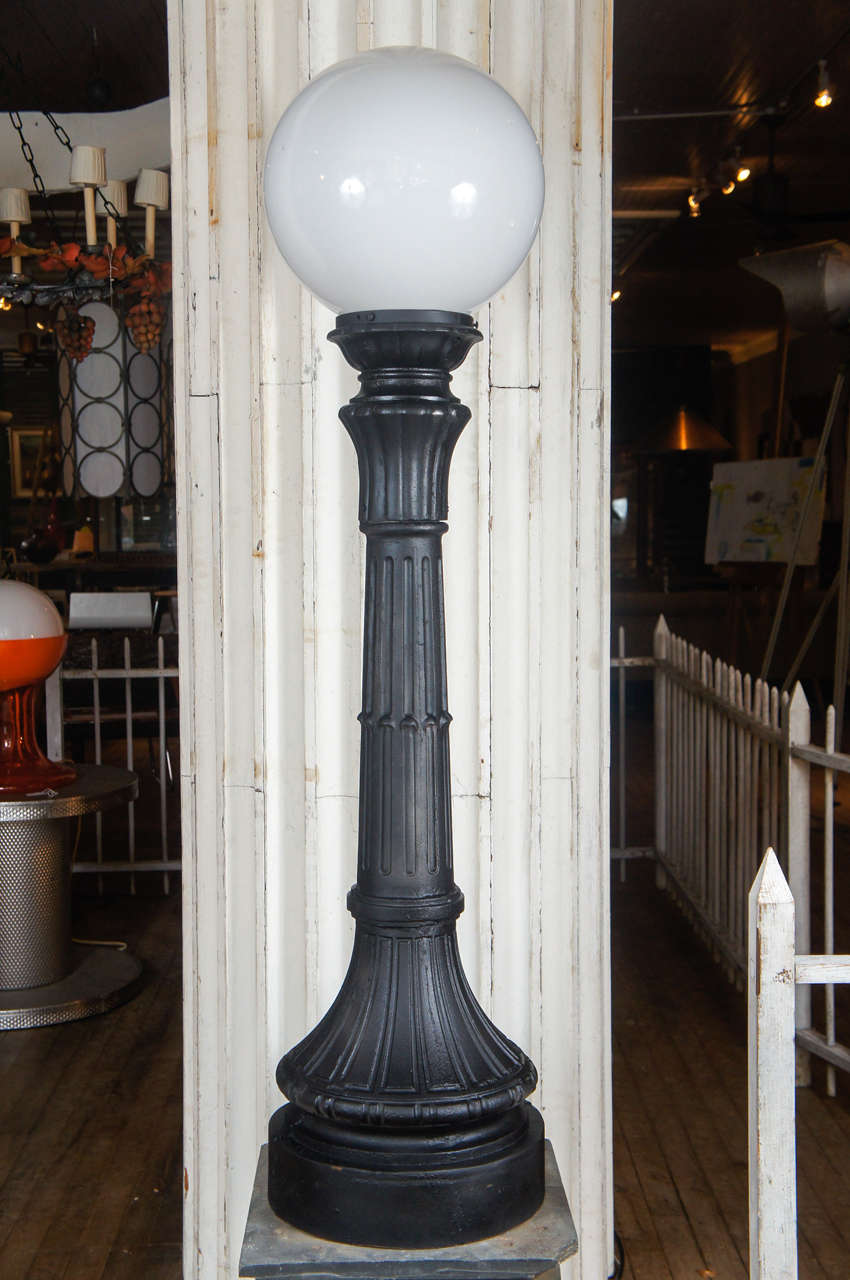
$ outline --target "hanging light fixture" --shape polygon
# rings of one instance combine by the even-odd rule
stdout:
[[[93,299],[112,298],[127,286],[138,287],[156,266],[155,292],[170,292],[170,264],[154,264],[155,214],[168,206],[168,175],[158,170],[141,169],[137,186],[137,202],[146,206],[146,250],[138,245],[127,224],[126,183],[107,180],[105,149],[85,144],[73,146],[67,132],[49,112],[43,113],[71,158],[69,185],[83,189],[85,217],[85,245],[65,241],[25,132],[20,112],[9,112],[10,119],[19,136],[21,148],[32,173],[32,187],[44,203],[41,235],[26,243],[20,241],[20,226],[31,223],[28,191],[11,187],[0,192],[0,221],[9,223],[9,238],[0,233],[0,256],[12,257],[12,273],[0,277],[0,298],[10,304],[35,305],[52,308],[64,303],[78,306]],[[96,229],[96,203],[99,198],[108,218],[106,242],[99,245]]]
[[[162,345],[141,351],[128,330],[121,309],[100,301],[87,302],[74,313],[62,312],[57,320],[58,354],[59,412],[63,488],[67,496],[114,497],[153,497],[162,486],[169,407],[164,392],[166,380]],[[92,342],[87,355],[82,361],[73,356],[74,342]]]
[[[162,340],[167,315],[161,297],[142,297],[129,307],[124,296],[63,306],[57,318],[59,415],[63,489],[68,497],[153,497],[162,487],[166,432],[169,417]],[[84,187],[87,243],[97,246],[94,190],[99,190],[106,212],[107,260],[111,269],[119,219],[127,213],[127,185],[119,181],[107,183],[105,152],[100,148],[82,146],[72,149],[71,184]],[[146,207],[146,256],[152,258],[155,248],[155,214],[168,206],[168,176],[160,171],[142,170],[136,185],[136,204]]]
[[[814,105],[819,108],[827,108],[833,101],[826,60],[821,58],[818,63],[818,79],[817,90],[814,100]]]

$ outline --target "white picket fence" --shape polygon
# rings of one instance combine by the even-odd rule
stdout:
[[[795,900],[772,848],[768,850],[749,893],[748,925],[749,1171],[750,1280],[797,1280],[795,1092],[795,1029],[800,992],[808,994],[811,984],[850,983],[850,955],[801,953],[795,943]]]
[[[670,892],[711,948],[729,977],[743,986],[747,971],[748,891],[757,870],[757,849],[776,848],[796,901],[796,947],[802,955],[811,951],[812,766],[823,770],[823,921],[824,953],[835,951],[835,842],[834,801],[835,774],[850,772],[850,757],[835,750],[836,731],[833,708],[827,710],[824,746],[812,743],[809,705],[799,683],[790,696],[764,681],[755,680],[670,632],[662,615],[655,626],[653,658],[627,656],[624,631],[619,629],[617,653],[610,661],[616,676],[617,716],[612,858],[619,863],[622,878],[629,858],[654,857],[658,882]],[[626,677],[635,668],[654,669],[655,832],[653,846],[630,844],[627,833],[626,776],[627,746]],[[828,1061],[828,1091],[835,1092],[835,1067],[850,1071],[850,1049],[836,1039],[834,989],[827,984],[823,1027],[812,1026],[811,990],[802,983],[796,993],[798,1083],[809,1082],[809,1052]]]

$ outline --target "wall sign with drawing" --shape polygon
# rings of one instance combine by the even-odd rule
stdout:
[[[735,562],[787,562],[791,559],[799,523],[814,472],[814,458],[801,457],[753,461],[718,463],[713,471],[705,553],[706,563]],[[821,467],[796,558],[796,563],[808,565],[816,564],[824,511],[825,467]]]

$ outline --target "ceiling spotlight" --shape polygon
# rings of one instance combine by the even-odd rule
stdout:
[[[735,189],[736,184],[734,180],[730,178],[721,188],[723,195],[730,195]]]
[[[820,108],[827,108],[832,102],[832,95],[829,81],[826,60],[821,58],[818,63],[818,82],[817,93],[814,99],[814,105]]]
[[[688,200],[689,216],[693,218],[699,217],[701,213],[700,200],[696,192],[692,191],[688,196]]]
[[[610,298],[611,303],[613,303],[620,299],[622,295],[622,291],[618,288],[612,291]]]
[[[738,169],[736,175],[736,180],[738,183],[742,183],[748,180],[751,175],[751,171],[749,167],[745,165],[741,165]]]

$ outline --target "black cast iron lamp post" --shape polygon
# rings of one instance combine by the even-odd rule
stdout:
[[[270,1120],[269,1201],[277,1215],[315,1235],[356,1244],[411,1248],[461,1243],[500,1233],[531,1216],[543,1199],[543,1123],[526,1098],[536,1084],[535,1066],[487,1019],[468,986],[458,955],[455,927],[464,899],[453,878],[441,538],[446,529],[448,473],[452,450],[471,413],[449,392],[450,375],[481,336],[469,313],[501,288],[524,260],[537,231],[543,196],[543,168],[532,129],[517,104],[496,82],[465,61],[425,48],[383,48],[332,66],[302,91],[284,114],[270,143],[265,170],[265,204],[276,240],[289,265],[315,294],[340,313],[330,338],[360,375],[361,391],[339,414],[356,447],[360,476],[360,527],[367,537],[357,881],[347,903],[357,923],[352,959],[339,996],[318,1026],[280,1061],[276,1079],[290,1102]]]

